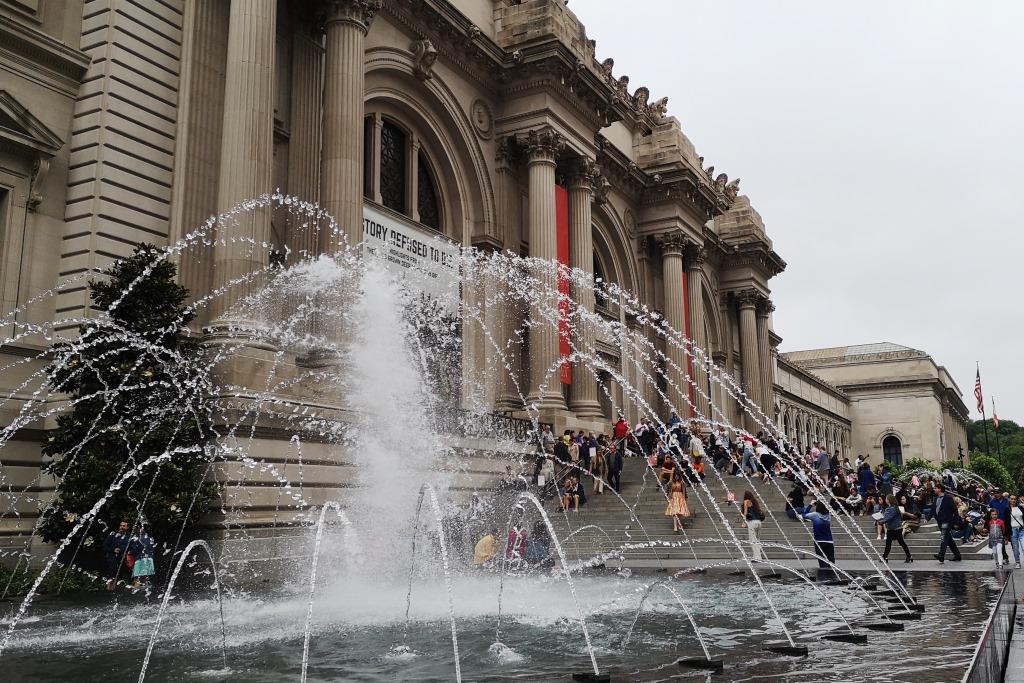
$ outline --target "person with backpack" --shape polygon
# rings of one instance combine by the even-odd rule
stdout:
[[[748,490],[744,492],[740,512],[743,520],[742,527],[747,528],[748,532],[748,539],[750,543],[753,556],[756,561],[763,560],[763,554],[759,534],[765,515],[762,508],[751,492]]]

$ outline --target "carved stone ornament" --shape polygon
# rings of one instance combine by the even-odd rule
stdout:
[[[493,132],[493,116],[489,107],[486,102],[478,98],[471,105],[470,117],[477,134],[484,139],[490,139]]]
[[[651,116],[656,120],[660,122],[667,115],[668,105],[668,97],[663,97],[650,105]]]
[[[614,59],[608,58],[601,62],[600,68],[602,72],[608,80],[612,80],[612,73],[614,65]]]
[[[30,189],[26,204],[28,210],[34,212],[43,200],[43,196],[40,190],[50,169],[52,159],[40,157],[36,161],[33,167],[33,171],[30,183]]]
[[[432,68],[437,59],[438,53],[431,40],[427,39],[413,41],[410,47],[413,57],[413,71],[417,78],[424,81],[431,79],[433,75]]]
[[[675,255],[682,256],[687,243],[686,239],[682,232],[678,231],[672,231],[658,235],[656,239],[662,251],[663,256],[670,255]]]
[[[633,211],[627,207],[623,215],[623,221],[627,234],[630,239],[635,239],[637,234],[637,229],[636,220]]]
[[[767,297],[761,297],[758,303],[757,311],[759,315],[766,317],[775,311],[775,307],[771,300]]]
[[[350,22],[358,25],[364,33],[368,31],[376,14],[383,7],[383,0],[328,0],[324,6],[325,13],[323,22],[327,25],[338,22]]]
[[[561,134],[549,127],[532,130],[519,139],[519,143],[523,148],[531,161],[538,160],[554,161],[556,156],[564,149],[565,141]]]
[[[599,166],[592,160],[586,157],[582,157],[575,160],[571,166],[568,175],[569,188],[578,188],[589,189],[592,193],[596,193],[597,187],[601,177],[601,171]]]
[[[741,308],[756,308],[759,301],[762,298],[760,293],[756,290],[751,288],[752,289],[744,289],[736,294],[736,298]]]
[[[708,254],[706,249],[691,242],[686,248],[685,255],[685,265],[687,269],[697,269],[701,268],[707,259]]]
[[[634,104],[635,107],[640,110],[646,110],[650,93],[649,89],[645,87],[640,87],[635,92],[633,96]]]

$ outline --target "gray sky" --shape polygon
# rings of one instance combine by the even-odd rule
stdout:
[[[1024,422],[1024,367],[1020,355],[1024,330],[1020,260],[1024,253],[1024,169],[1019,158],[1024,152],[1024,2],[864,2],[693,0],[571,0],[570,5],[597,43],[598,59],[615,58],[615,76],[630,75],[630,87],[649,86],[652,100],[668,95],[670,109],[707,163],[741,180],[741,191],[762,215],[775,247],[789,268],[772,281],[776,331],[783,337],[782,350],[888,341],[925,350],[950,370],[974,416],[975,361],[980,361],[987,413],[994,394],[1000,417]]]

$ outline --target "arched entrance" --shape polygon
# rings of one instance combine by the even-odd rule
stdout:
[[[890,434],[882,440],[883,456],[884,460],[898,466],[902,466],[903,462],[902,445],[900,440],[895,434]]]

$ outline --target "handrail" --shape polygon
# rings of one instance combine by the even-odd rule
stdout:
[[[531,420],[498,413],[479,413],[453,406],[442,406],[434,409],[431,413],[435,429],[442,433],[468,437],[477,437],[514,440],[522,443],[537,444],[545,427],[551,427],[550,423],[540,422],[535,423]]]
[[[1017,610],[1016,590],[1012,572],[1007,572],[1006,578],[980,637],[973,656],[961,683],[985,683],[989,681],[1003,680],[1008,660],[1010,641]],[[1005,630],[1005,638],[1000,643],[994,642],[993,637],[995,629]],[[997,620],[1004,607],[1009,607],[1009,616],[1004,620]]]

